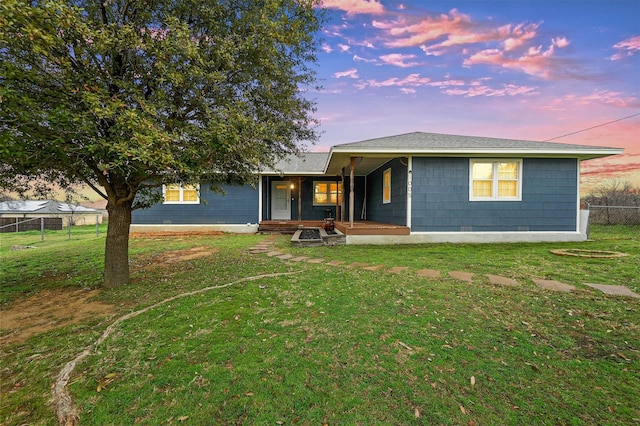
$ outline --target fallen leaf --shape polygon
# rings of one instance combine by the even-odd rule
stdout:
[[[248,392],[244,395],[249,397],[254,395],[254,393],[252,392]]]
[[[420,410],[417,408],[415,408],[414,414],[415,418],[419,418],[420,416]]]
[[[471,376],[470,380],[471,386],[473,386],[477,383],[476,382],[475,376]]]
[[[190,416],[188,416],[181,416],[176,419],[180,422],[182,422],[186,421],[189,417]]]
[[[476,425],[475,421],[471,420],[469,420],[468,425],[469,426],[474,426]]]
[[[459,407],[462,413],[466,415],[467,413],[466,409],[461,405]]]

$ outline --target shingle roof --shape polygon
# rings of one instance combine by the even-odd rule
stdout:
[[[9,201],[0,203],[0,213],[25,214],[74,214],[91,213],[100,214],[100,211],[78,205],[49,200],[27,200],[25,201]]]
[[[359,157],[356,174],[367,174],[392,157],[415,155],[438,156],[492,156],[553,157],[576,158],[582,160],[602,157],[623,153],[622,149],[615,148],[522,140],[416,132],[404,134],[336,145],[332,147],[330,153],[304,153],[281,160],[276,166],[276,170],[265,171],[264,174],[281,174],[285,175],[308,174],[328,174],[332,175],[340,173],[348,166],[351,157]]]
[[[279,161],[276,165],[276,170],[266,171],[265,174],[278,174],[281,172],[284,174],[320,174],[323,172],[329,153],[300,153],[302,154],[289,156]]]
[[[486,150],[490,149],[503,150],[527,150],[545,152],[553,152],[561,150],[571,151],[598,150],[602,149],[609,150],[614,149],[609,147],[600,147],[549,142],[543,142],[524,140],[492,138],[486,137],[455,135],[417,132],[385,137],[337,145],[333,147],[333,151],[356,150],[379,150],[379,149],[408,152],[423,151],[451,151],[451,150],[472,152],[481,149]]]

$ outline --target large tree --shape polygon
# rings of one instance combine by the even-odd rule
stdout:
[[[107,200],[109,222],[105,248],[104,286],[121,286],[129,281],[128,242],[132,211],[159,201],[156,188],[166,183],[194,183],[201,180],[242,184],[250,182],[260,166],[272,166],[277,159],[301,149],[304,141],[313,142],[317,136],[313,102],[304,95],[315,83],[317,40],[322,17],[315,0],[3,0],[0,5],[0,187],[23,191],[35,182],[67,187],[79,183],[87,184]]]

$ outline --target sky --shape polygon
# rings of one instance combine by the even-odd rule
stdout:
[[[328,19],[323,28],[317,71],[321,90],[309,94],[317,103],[316,117],[320,120],[320,141],[309,148],[313,151],[326,151],[333,145],[417,131],[555,142],[623,148],[624,155],[582,162],[582,188],[590,188],[610,179],[627,180],[640,188],[640,0],[634,0],[465,0],[323,0]]]

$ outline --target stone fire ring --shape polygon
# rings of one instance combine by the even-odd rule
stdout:
[[[550,251],[550,252],[557,255],[566,256],[582,257],[593,258],[615,258],[626,257],[629,255],[621,252],[611,251],[594,250],[572,249],[555,249]]]

